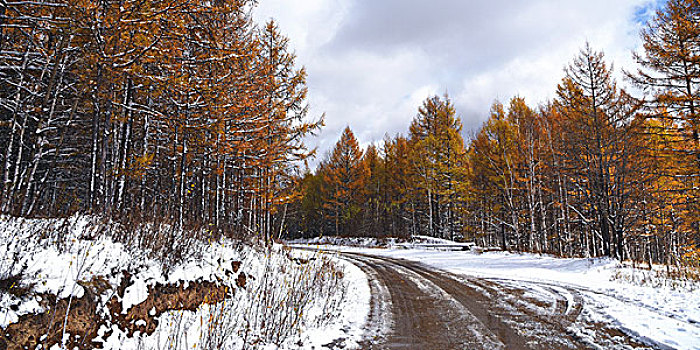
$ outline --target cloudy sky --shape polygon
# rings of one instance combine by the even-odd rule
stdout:
[[[333,146],[345,126],[349,124],[363,145],[382,140],[385,134],[405,133],[421,102],[431,95],[448,93],[454,102],[467,132],[478,128],[487,117],[491,104],[496,100],[506,102],[514,95],[522,96],[533,106],[552,98],[557,84],[563,76],[563,68],[587,41],[597,50],[603,50],[617,72],[635,67],[630,54],[639,47],[638,29],[660,0],[343,0],[262,0],[254,15],[259,23],[274,18],[287,36],[298,57],[298,64],[305,66],[308,72],[309,101],[312,117],[326,113],[326,125],[319,136],[307,142],[318,147],[320,156]]]

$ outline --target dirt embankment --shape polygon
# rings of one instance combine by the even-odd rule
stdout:
[[[110,329],[102,338],[107,338],[111,332],[111,326],[115,325],[132,337],[137,331],[143,334],[152,334],[157,328],[160,316],[167,311],[188,310],[192,311],[204,304],[213,304],[221,302],[235,292],[219,281],[214,282],[199,280],[187,283],[159,284],[149,287],[147,299],[123,312],[121,302],[126,290],[133,282],[129,272],[125,272],[120,286],[113,287],[103,277],[95,277],[91,281],[79,283],[85,290],[83,297],[70,299],[59,299],[54,295],[41,295],[41,303],[46,312],[39,314],[22,315],[17,322],[10,325],[0,333],[0,350],[33,349],[41,344],[46,350],[55,344],[60,344],[65,334],[67,335],[66,344],[67,348],[89,349],[102,348],[103,344],[96,340],[100,327],[105,326]],[[240,288],[246,287],[246,274],[240,271],[236,279],[236,286]],[[101,298],[112,290],[113,294],[106,305],[102,305]],[[233,272],[237,273],[241,263],[233,263]]]

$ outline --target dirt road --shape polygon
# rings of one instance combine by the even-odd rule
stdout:
[[[436,271],[417,263],[401,260],[345,252],[342,256],[357,265],[368,275],[372,297],[372,304],[368,325],[369,336],[362,346],[366,349],[644,349],[651,349],[655,347],[643,344],[609,324],[598,323],[582,312],[583,298],[577,290],[554,285],[525,283],[513,281],[459,276],[441,271]]]

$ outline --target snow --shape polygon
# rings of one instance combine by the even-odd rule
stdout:
[[[82,240],[77,237],[93,230],[87,227],[90,221],[89,217],[73,217],[67,223],[68,231],[63,250],[59,251],[56,245],[40,244],[34,236],[43,230],[62,230],[65,224],[57,221],[27,220],[16,220],[4,219],[0,220],[0,254],[3,258],[2,265],[3,274],[11,269],[15,274],[21,271],[24,277],[23,282],[26,286],[33,286],[32,290],[37,294],[53,294],[61,298],[82,297],[84,289],[79,285],[79,281],[88,281],[94,277],[112,269],[124,267],[129,256],[122,245],[105,239],[91,240]],[[37,299],[21,300],[6,294],[2,294],[0,304],[0,327],[6,327],[9,323],[16,322],[20,315],[39,312]],[[120,276],[115,276],[107,280],[115,286],[119,283]],[[19,310],[12,310],[11,306],[19,307]],[[14,268],[9,268],[14,261]],[[24,266],[23,272],[20,266]]]
[[[160,315],[157,329],[150,335],[137,333],[132,337],[114,324],[102,325],[98,333],[105,349],[158,349],[166,347],[176,349],[199,347],[238,349],[256,342],[259,349],[317,349],[332,343],[344,348],[358,348],[358,342],[362,340],[370,302],[369,284],[365,275],[359,268],[338,258],[334,253],[297,252],[278,245],[269,250],[228,240],[198,243],[193,250],[198,253],[190,259],[168,268],[162,262],[114,241],[106,234],[98,234],[107,224],[97,224],[95,218],[76,216],[66,220],[25,220],[0,217],[0,272],[7,274],[22,273],[22,285],[31,286],[32,294],[20,297],[0,291],[0,329],[18,321],[22,315],[42,312],[39,293],[57,294],[60,298],[81,297],[85,292],[81,284],[97,276],[106,280],[112,288],[121,285],[125,270],[131,274],[130,283],[121,299],[123,313],[147,299],[149,290],[159,284],[178,284],[186,286],[195,281],[220,281],[232,290],[230,297],[220,303],[200,306],[196,311],[171,311]],[[103,308],[115,292],[111,288],[99,296]],[[246,287],[236,287],[236,278],[240,272],[247,276]],[[277,338],[274,333],[283,328],[289,333]],[[233,273],[233,261],[242,263],[237,273]],[[298,317],[295,322],[284,321],[288,318]],[[272,318],[260,317],[266,311]]]
[[[125,270],[132,274],[131,282],[121,300],[123,312],[146,299],[148,291],[157,284],[176,283],[187,284],[197,280],[221,281],[233,287],[237,273],[232,273],[232,262],[241,261],[241,269],[248,277],[245,288],[236,288],[229,299],[221,303],[201,306],[196,311],[173,311],[160,315],[158,328],[152,335],[138,334],[131,337],[114,325],[103,325],[99,333],[106,349],[154,349],[166,346],[182,349],[216,343],[215,348],[232,349],[259,341],[258,348],[283,350],[290,349],[359,348],[359,343],[367,337],[367,320],[370,309],[370,280],[359,267],[341,258],[337,251],[348,251],[415,261],[456,274],[479,277],[517,286],[538,298],[552,298],[552,289],[569,300],[570,306],[575,304],[573,290],[584,299],[581,317],[615,326],[657,348],[700,349],[700,287],[697,283],[642,285],[631,282],[650,279],[651,272],[636,270],[609,259],[566,259],[537,255],[500,252],[421,250],[421,244],[453,244],[454,242],[421,238],[409,243],[396,240],[356,239],[322,239],[314,243],[349,243],[355,247],[302,245],[306,247],[323,247],[322,251],[290,250],[283,246],[274,246],[270,251],[227,241],[201,243],[195,247],[197,255],[175,266],[164,268],[163,263],[96,233],[110,224],[97,224],[94,218],[77,216],[65,221],[0,219],[0,271],[6,274],[22,272],[24,286],[32,287],[32,297],[19,297],[0,291],[0,328],[17,321],[21,315],[42,312],[39,293],[47,293],[67,297],[80,297],[86,292],[80,284],[98,275],[114,286],[120,285]],[[300,319],[285,328],[289,334],[278,339],[265,330],[263,318],[283,319],[288,311],[297,306],[303,309]],[[332,288],[322,288],[309,281],[312,276],[328,283],[335,283]],[[103,304],[113,295],[108,291],[101,298]],[[319,277],[316,271],[327,271],[327,275]],[[60,239],[62,244],[45,244]],[[311,294],[299,294],[300,288]],[[334,268],[322,269],[325,263]],[[583,330],[571,329],[586,336]]]
[[[339,339],[343,339],[341,348],[359,348],[359,343],[364,337],[364,328],[367,322],[371,298],[369,284],[365,273],[358,267],[342,259],[338,259],[336,254],[331,254],[336,262],[342,266],[348,286],[339,310],[344,310],[334,322],[325,326],[308,329],[300,337],[304,339],[302,349],[322,349],[323,345],[331,343]],[[286,344],[285,349],[296,349],[300,347],[295,344]],[[315,307],[310,313],[323,313],[326,311]]]
[[[395,246],[404,240],[393,238],[389,238],[383,239],[367,237],[345,237],[323,236],[324,237],[302,238],[288,241],[285,243],[292,246],[297,245],[327,245],[334,246],[357,247],[370,247],[383,248],[389,246]]]
[[[422,249],[418,246],[411,248],[410,243],[385,249],[332,246],[310,246],[326,250],[354,252],[413,261],[456,274],[496,280],[526,288],[532,293],[546,293],[537,286],[544,285],[565,290],[572,287],[584,297],[583,313],[592,320],[612,324],[632,335],[658,348],[687,349],[700,349],[700,286],[695,281],[682,285],[640,286],[618,276],[638,276],[646,272],[630,268],[610,259],[568,259],[532,254],[521,254],[504,252],[444,251]],[[561,293],[567,297],[572,298],[568,293]],[[573,305],[572,299],[568,305]]]

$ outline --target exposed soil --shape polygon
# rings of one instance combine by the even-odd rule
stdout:
[[[41,295],[41,303],[46,312],[41,314],[30,314],[21,316],[18,322],[9,325],[0,335],[0,350],[11,349],[34,349],[40,344],[46,349],[61,342],[64,332],[67,336],[67,348],[89,349],[102,348],[104,344],[94,340],[101,326],[116,325],[131,336],[137,331],[143,334],[151,334],[157,329],[159,316],[168,311],[183,310],[195,310],[201,305],[221,302],[234,292],[221,283],[199,280],[190,282],[186,285],[182,283],[172,284],[159,284],[149,287],[147,299],[123,312],[121,301],[131,281],[131,276],[125,271],[121,286],[112,287],[103,277],[97,277],[90,281],[80,283],[86,292],[79,298],[57,300],[54,295]],[[242,271],[235,280],[238,287],[245,287],[246,276]],[[105,305],[101,305],[101,297],[111,290],[114,294]],[[234,272],[238,270],[239,264],[234,267]]]
[[[534,297],[525,286],[502,281],[460,276],[428,268],[421,264],[398,259],[384,258],[348,253],[345,257],[355,263],[367,273],[373,298],[368,327],[376,331],[362,346],[366,349],[587,349],[594,348],[617,349],[646,349],[651,348],[610,325],[591,322],[581,315],[583,299],[576,290],[539,283],[536,288],[550,292],[550,298],[545,299]],[[581,331],[594,336],[581,337]],[[387,324],[382,334],[380,324]]]

